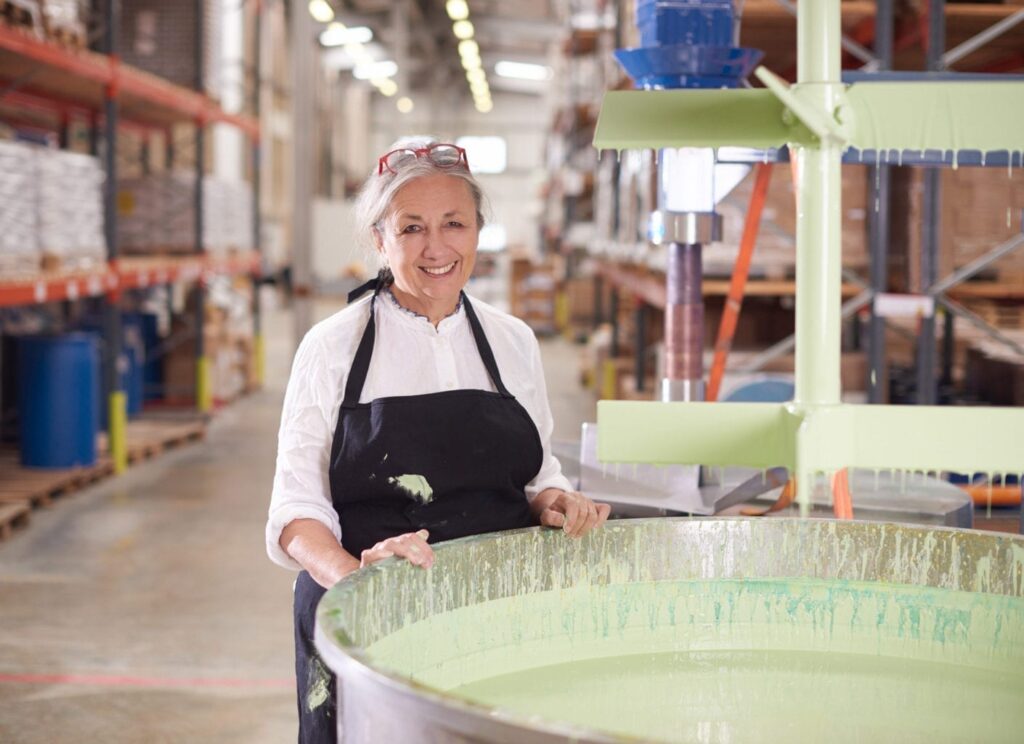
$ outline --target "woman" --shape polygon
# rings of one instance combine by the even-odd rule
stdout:
[[[463,148],[423,139],[398,142],[382,157],[356,204],[358,223],[384,265],[380,277],[357,291],[372,289],[374,293],[315,326],[305,337],[296,355],[282,415],[277,466],[266,536],[269,556],[280,565],[301,570],[295,586],[296,661],[301,742],[336,741],[334,681],[318,658],[313,645],[314,611],[325,589],[355,570],[394,555],[426,569],[435,561],[430,543],[476,534],[543,524],[577,538],[605,521],[610,510],[573,491],[550,450],[552,423],[536,338],[524,323],[462,293],[472,272],[482,220],[482,191],[470,172]]]

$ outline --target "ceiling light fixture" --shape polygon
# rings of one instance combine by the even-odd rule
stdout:
[[[446,10],[449,17],[452,21],[458,21],[467,19],[469,14],[468,3],[464,0],[447,0],[446,5]]]
[[[486,83],[486,74],[481,68],[467,70],[466,77],[470,83]]]
[[[500,61],[495,64],[495,73],[502,77],[514,79],[538,81],[546,81],[551,79],[552,73],[552,69],[544,65],[526,63],[509,61]]]
[[[334,10],[327,0],[310,0],[308,7],[309,12],[313,19],[321,23],[328,23],[334,20]]]
[[[473,25],[469,20],[458,20],[453,25],[453,32],[456,37],[461,40],[471,39],[475,33]]]
[[[373,33],[370,28],[363,26],[348,28],[339,22],[332,22],[319,36],[320,43],[326,47],[335,47],[351,45],[361,45],[370,42],[373,38]]]
[[[403,96],[396,101],[396,106],[400,113],[406,114],[410,113],[414,107],[413,101],[408,96]]]
[[[385,96],[388,97],[394,96],[398,90],[397,84],[392,80],[386,78],[375,84],[380,93]]]
[[[478,112],[486,114],[493,110],[493,102],[489,99],[484,100],[480,100],[476,101],[475,105]]]
[[[461,58],[470,57],[479,57],[479,45],[474,39],[466,39],[459,42],[458,47],[459,54]]]
[[[390,78],[397,74],[398,68],[397,64],[393,61],[388,60],[379,62],[361,63],[353,69],[353,74],[355,78],[362,80],[369,80],[377,78]]]

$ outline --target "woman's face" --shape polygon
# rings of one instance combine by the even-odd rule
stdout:
[[[468,185],[459,178],[442,174],[419,178],[407,184],[396,193],[384,218],[375,232],[375,240],[394,276],[396,295],[404,304],[436,321],[452,310],[474,267],[479,231],[475,204]]]

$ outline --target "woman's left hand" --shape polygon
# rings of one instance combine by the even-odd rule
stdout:
[[[536,496],[531,505],[538,516],[541,525],[556,528],[561,528],[568,536],[576,538],[581,537],[606,521],[610,513],[610,505],[594,502],[583,494],[575,491],[563,491],[559,489],[547,489]]]

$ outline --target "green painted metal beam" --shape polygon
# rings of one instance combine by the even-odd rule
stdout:
[[[788,142],[813,140],[813,134],[791,117],[792,124],[786,121],[785,106],[768,90],[667,90],[663,91],[613,91],[605,94],[594,138],[595,147],[615,150],[652,148],[734,146],[757,148],[780,147]]]
[[[980,150],[984,152],[1024,150],[1024,82],[931,82],[909,83],[887,82],[861,82],[848,87],[846,97],[854,117],[850,144],[859,149],[908,150]]]
[[[795,467],[794,434],[800,422],[799,414],[787,406],[776,404],[738,403],[725,404],[701,402],[667,403],[640,401],[599,401],[598,406],[598,458],[604,462],[639,462],[657,464],[713,465],[718,466],[741,465],[766,468],[778,466]]]
[[[845,88],[840,101],[839,121],[834,118],[836,113],[817,110],[803,95],[810,86],[788,86],[776,76],[759,67],[758,76],[772,84],[772,90],[710,90],[614,91],[606,94],[595,134],[594,147],[609,149],[736,146],[758,148],[780,147],[787,144],[814,146],[826,135],[857,149],[1024,151],[1024,82],[982,82],[858,83]]]
[[[844,405],[807,411],[804,419],[808,440],[814,444],[809,452],[817,468],[825,470],[834,470],[844,467],[922,471],[941,471],[1015,474],[1024,472],[1024,411],[1012,408],[913,406],[866,406]]]
[[[725,466],[736,465],[763,468],[781,466],[808,472],[833,472],[843,468],[1016,474],[1024,472],[1024,413],[1020,409],[959,407],[764,404],[750,403],[664,403],[640,401],[602,401],[598,403],[599,432],[598,455],[601,461]]]

